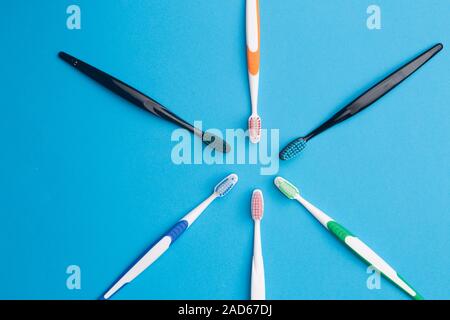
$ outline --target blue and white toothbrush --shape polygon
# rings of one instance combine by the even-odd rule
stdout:
[[[224,179],[214,188],[214,192],[205,200],[176,223],[158,242],[147,251],[147,253],[122,276],[104,295],[104,299],[108,299],[125,285],[132,281],[162,255],[179,236],[190,227],[193,223],[202,213],[216,198],[225,196],[236,184],[238,181],[238,176],[235,174],[231,174]]]

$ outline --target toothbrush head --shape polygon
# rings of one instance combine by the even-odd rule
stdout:
[[[224,153],[228,153],[231,149],[230,145],[225,141],[216,135],[213,134],[207,131],[204,131],[202,135],[202,139],[204,143],[213,149],[220,152]]]
[[[264,211],[264,201],[262,191],[258,189],[257,189],[253,191],[251,201],[251,213],[253,220],[262,220],[263,215]]]
[[[214,191],[214,192],[218,197],[222,197],[224,196],[237,184],[238,180],[238,176],[235,174],[231,174],[228,176],[215,186]]]
[[[299,154],[306,146],[306,142],[307,142],[303,137],[295,139],[291,142],[285,147],[282,150],[279,154],[280,159],[283,160],[288,160],[293,158]]]
[[[261,119],[259,115],[251,115],[248,120],[249,133],[250,141],[253,143],[257,143],[260,141],[261,135]]]
[[[274,183],[279,190],[288,198],[290,199],[294,199],[300,194],[299,191],[293,184],[281,177],[276,177],[274,181]]]

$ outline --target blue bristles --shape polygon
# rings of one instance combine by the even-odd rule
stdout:
[[[303,138],[299,138],[291,142],[284,148],[282,150],[279,155],[280,159],[283,160],[288,160],[293,158],[299,154],[306,146],[306,142],[308,142]]]

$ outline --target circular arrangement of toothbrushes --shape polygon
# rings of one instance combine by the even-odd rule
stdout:
[[[374,85],[308,134],[295,138],[281,150],[278,157],[282,160],[294,159],[305,147],[310,140],[330,128],[350,118],[371,105],[395,88],[425,64],[443,49],[443,45],[438,43],[405,64]],[[60,52],[59,57],[73,67],[128,101],[162,119],[170,122],[190,132],[202,140],[205,145],[219,152],[227,153],[231,151],[230,145],[224,140],[206,131],[199,130],[153,99],[122,81],[64,52]],[[308,211],[332,234],[362,260],[370,265],[414,299],[419,300],[424,298],[398,274],[388,263],[357,237],[336,221],[302,197],[297,187],[282,177],[277,177],[274,181],[275,186],[289,199],[296,200]],[[169,248],[196,220],[214,200],[228,194],[238,181],[238,176],[233,173],[226,177],[216,185],[213,192],[210,196],[182,218],[140,257],[137,262],[130,266],[125,272],[103,295],[103,299],[109,299],[120,289],[132,281],[166,252]],[[256,144],[261,141],[261,118],[258,112],[258,99],[260,68],[260,17],[258,0],[246,0],[246,49],[251,111],[248,121],[248,136],[251,143]],[[254,224],[254,239],[250,287],[250,299],[255,300],[266,300],[265,276],[260,227],[264,211],[264,197],[261,189],[254,189],[250,201],[250,211]]]

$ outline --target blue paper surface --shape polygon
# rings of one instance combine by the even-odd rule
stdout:
[[[216,183],[232,171],[239,175],[239,184],[225,198],[217,199],[159,260],[113,298],[123,299],[249,299],[253,225],[250,214],[250,199],[253,188],[263,189],[265,201],[262,237],[268,299],[408,299],[407,295],[383,278],[379,290],[368,290],[368,267],[321,227],[299,204],[285,198],[273,185],[274,175],[260,175],[261,164],[175,165],[171,159],[174,126],[134,107],[58,59],[57,54],[61,49],[111,74],[154,98],[188,121],[202,120],[204,128],[246,128],[250,111],[245,46],[245,1],[222,1],[49,1],[33,2],[20,0],[3,3],[0,20],[1,60],[0,169],[0,299],[96,299],[146,249],[192,208],[210,195]],[[278,174],[298,185],[304,197],[355,233],[385,259],[427,299],[450,299],[450,214],[450,55],[445,49],[401,85],[365,111],[311,141],[301,156],[289,162],[280,162]],[[294,138],[308,132],[383,77],[437,42],[450,46],[449,2],[445,0],[425,1],[390,0],[364,1],[298,0],[261,1],[261,62],[259,108],[264,128],[279,129],[281,147]],[[73,3],[81,8],[81,30],[68,30],[66,8]],[[381,30],[367,29],[367,7],[373,3],[381,8]],[[66,268],[71,265],[80,266],[81,289],[68,290]]]

